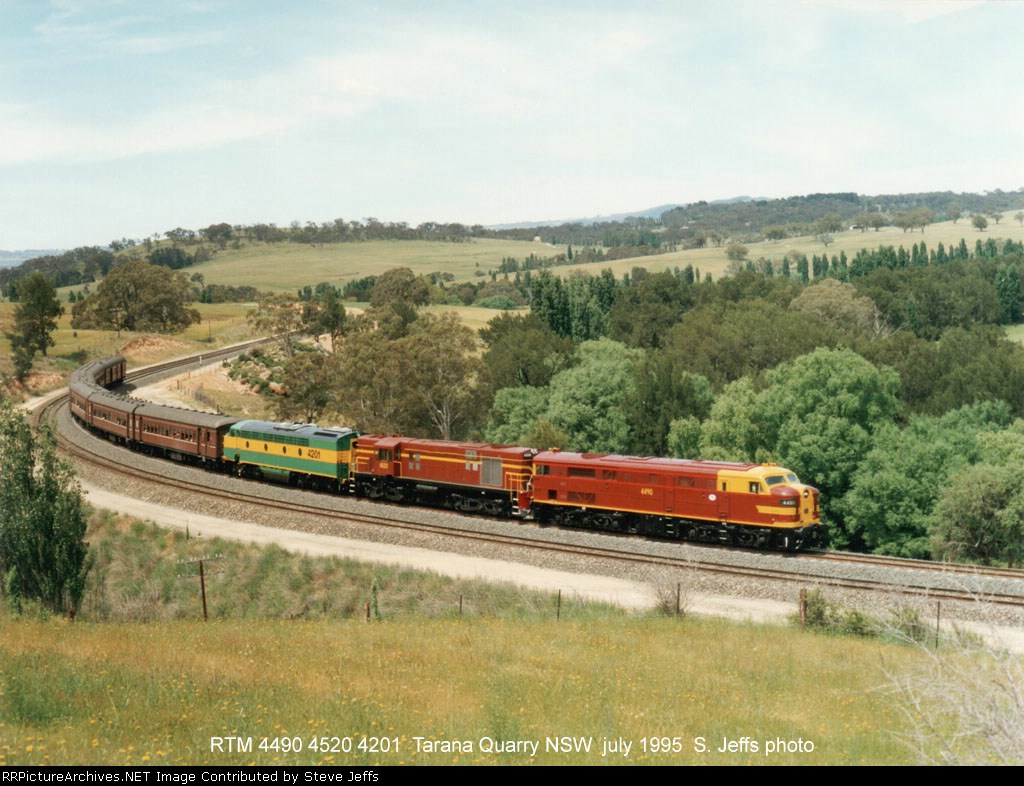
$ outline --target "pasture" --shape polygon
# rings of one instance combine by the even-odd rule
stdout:
[[[237,249],[228,248],[218,252],[212,260],[189,268],[189,273],[200,272],[208,284],[247,285],[269,291],[293,291],[325,281],[341,288],[347,282],[398,267],[408,267],[418,274],[451,273],[457,281],[476,281],[498,268],[504,258],[511,257],[521,262],[532,254],[542,258],[566,253],[566,246],[535,242],[476,239],[463,243],[415,241],[378,241],[316,245],[289,243],[244,243]],[[836,233],[828,247],[812,236],[746,244],[752,261],[762,257],[780,262],[790,250],[810,256],[826,253],[830,256],[845,252],[850,259],[861,249],[887,245],[908,247],[923,240],[931,251],[941,242],[948,248],[964,239],[973,252],[975,240],[1002,239],[1024,240],[1024,226],[1013,220],[1014,211],[1009,211],[997,226],[993,220],[983,233],[974,228],[968,218],[932,224],[923,231],[906,232],[893,226],[876,231],[845,230]],[[726,258],[726,244],[715,246],[601,262],[555,267],[553,273],[563,276],[579,271],[595,275],[608,268],[619,278],[640,266],[654,272],[692,265],[717,280],[736,267]]]
[[[523,260],[531,254],[550,257],[566,249],[543,243],[479,239],[463,243],[416,241],[377,241],[315,245],[294,243],[244,244],[238,249],[228,248],[218,252],[212,260],[189,268],[190,272],[202,273],[207,283],[251,286],[268,291],[294,291],[306,285],[328,282],[340,288],[349,281],[381,273],[396,267],[407,267],[417,274],[449,272],[459,281],[473,280],[498,267],[505,256]]]

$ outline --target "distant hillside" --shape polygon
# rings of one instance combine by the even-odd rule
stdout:
[[[527,221],[487,226],[487,228],[495,230],[520,229],[535,227],[550,227],[574,224],[589,225],[604,223],[622,222],[629,218],[636,218],[659,219],[663,213],[682,205],[675,203],[657,206],[643,210],[600,216],[559,220]],[[750,199],[744,196],[737,199]]]
[[[60,250],[49,249],[41,250],[28,249],[24,250],[12,251],[0,250],[0,268],[12,267],[16,266],[29,259],[47,255],[59,254]]]

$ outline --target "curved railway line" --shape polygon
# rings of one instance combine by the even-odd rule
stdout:
[[[148,458],[93,436],[59,413],[67,410],[67,394],[49,399],[34,415],[57,419],[60,445],[80,463],[161,488],[175,495],[191,494],[205,500],[203,507],[228,501],[286,519],[307,516],[320,522],[321,531],[371,527],[381,532],[446,538],[455,548],[483,549],[492,553],[563,555],[613,566],[620,572],[641,568],[649,570],[694,571],[733,579],[782,582],[787,585],[815,586],[939,601],[971,602],[1024,611],[1024,571],[831,552],[784,554],[723,548],[551,528],[533,524],[479,518],[442,511],[429,511],[431,521],[425,522],[407,514],[414,509],[277,486],[281,496],[268,494],[268,486],[184,466],[172,474],[167,461]],[[196,366],[230,357],[270,339],[266,339],[130,371],[125,381],[136,384],[152,382]],[[360,511],[343,510],[327,500],[344,500],[359,505]]]

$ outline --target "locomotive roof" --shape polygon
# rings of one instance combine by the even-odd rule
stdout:
[[[352,435],[356,433],[353,429],[323,427],[310,423],[306,424],[300,423],[278,423],[256,420],[239,420],[233,424],[233,429],[277,434],[286,436],[317,437],[333,439]]]
[[[716,473],[722,471],[744,472],[761,467],[761,464],[654,457],[639,457],[614,454],[565,452],[555,451],[540,451],[534,458],[535,463],[544,464],[567,464],[612,467],[622,469],[645,470],[671,470],[678,471],[685,470],[700,473]]]
[[[439,440],[422,438],[409,438],[396,435],[385,435],[363,434],[359,438],[361,444],[367,444],[372,443],[375,447],[392,448],[399,446],[407,448],[418,448],[424,450],[477,451],[486,451],[494,453],[507,453],[521,457],[526,452],[536,452],[531,448],[522,446],[479,442]]]

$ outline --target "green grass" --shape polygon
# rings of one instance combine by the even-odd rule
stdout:
[[[564,252],[565,248],[530,242],[477,239],[464,243],[452,243],[417,241],[373,241],[362,243],[341,243],[318,246],[290,243],[265,244],[261,243],[245,244],[240,248],[220,250],[211,261],[191,267],[188,271],[202,273],[207,283],[255,286],[260,290],[294,291],[304,286],[326,281],[340,288],[349,281],[372,275],[379,275],[394,267],[408,267],[418,274],[449,272],[459,281],[477,280],[477,272],[497,269],[504,257],[515,257],[521,261],[531,254],[545,257]]]
[[[552,594],[336,559],[305,557],[273,548],[194,539],[128,518],[99,513],[91,522],[88,538],[96,559],[83,607],[75,622],[0,612],[0,765],[387,764],[908,764],[913,759],[898,737],[908,730],[900,707],[885,689],[894,673],[916,669],[928,659],[914,649],[882,642],[805,632],[792,628],[627,612],[601,604],[565,602],[558,611]],[[218,555],[205,564],[210,622],[202,623],[195,557]],[[416,739],[470,741],[473,751],[458,753],[417,749]],[[481,750],[491,740],[538,742],[537,753]],[[547,737],[591,740],[591,751],[546,750]],[[211,750],[211,739],[237,737],[253,747],[244,753]],[[803,740],[803,751],[766,755],[766,742]],[[601,756],[605,738],[630,742],[630,755]],[[718,751],[724,740],[757,740],[760,750]],[[351,751],[312,750],[313,740],[336,738]],[[386,738],[392,750],[359,750],[360,740]],[[259,749],[263,739],[283,741],[275,748]]]
[[[749,764],[907,764],[912,758],[895,737],[905,726],[899,710],[879,688],[887,679],[880,663],[909,665],[919,657],[914,651],[775,628],[688,619],[506,620],[477,618],[388,622],[178,622],[147,625],[6,621],[0,652],[0,765],[313,764]],[[539,752],[496,753],[481,750],[481,739],[537,741]],[[471,753],[418,751],[415,738],[470,741]],[[545,751],[545,739],[563,737],[592,739],[591,752]],[[212,737],[240,737],[253,747],[243,754],[210,750]],[[352,752],[311,750],[313,739],[337,737],[354,741]],[[804,741],[805,752],[766,756],[766,741]],[[723,740],[758,740],[759,752],[718,752]],[[602,756],[603,740],[622,738],[633,745],[629,755]],[[358,750],[364,737],[386,737],[392,751]],[[264,738],[284,741],[302,751],[259,750]],[[642,740],[667,738],[669,752],[644,751]],[[697,738],[710,750],[699,754]]]

